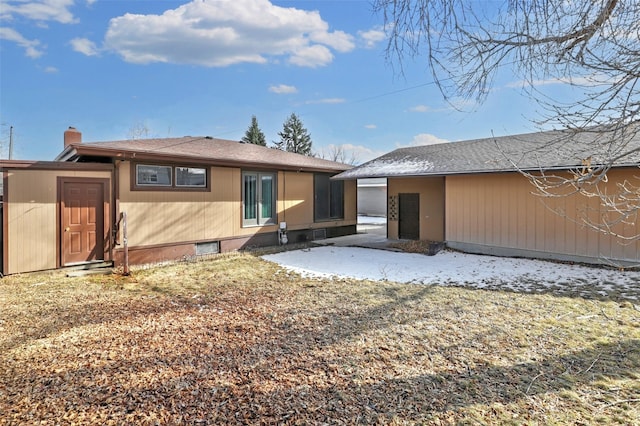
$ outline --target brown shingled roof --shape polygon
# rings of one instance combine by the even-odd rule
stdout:
[[[246,166],[285,170],[337,172],[348,170],[351,166],[344,164],[313,157],[297,154],[257,145],[208,137],[195,137],[188,136],[179,138],[165,138],[128,140],[71,144],[55,159],[59,161],[85,161],[93,157],[108,157],[131,160],[183,162],[183,163],[220,165],[241,167]]]

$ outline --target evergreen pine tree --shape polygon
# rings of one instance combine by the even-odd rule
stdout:
[[[307,129],[303,125],[300,119],[293,112],[290,117],[285,121],[282,131],[277,134],[281,137],[280,142],[275,142],[276,148],[283,149],[287,151],[305,155],[312,156],[312,141]]]
[[[286,150],[286,145],[284,141],[282,140],[278,141],[273,141],[273,148],[280,150]]]
[[[255,115],[252,118],[251,124],[245,133],[244,137],[242,138],[242,142],[247,143],[255,144],[257,145],[266,146],[266,139],[264,134],[259,127],[257,119]]]

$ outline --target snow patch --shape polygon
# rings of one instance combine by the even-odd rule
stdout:
[[[619,297],[625,299],[640,300],[640,271],[621,271],[603,268],[538,260],[496,257],[444,251],[435,256],[350,247],[323,246],[262,256],[266,260],[277,263],[289,270],[311,277],[341,277],[405,283],[448,285],[529,292],[558,290],[561,294],[569,292],[591,296],[606,296],[614,292]]]

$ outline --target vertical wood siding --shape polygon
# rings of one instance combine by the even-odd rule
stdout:
[[[128,242],[131,247],[222,239],[241,234],[241,169],[211,167],[211,191],[194,192],[190,191],[131,191],[130,184],[130,162],[124,162],[119,165],[120,199],[119,207],[121,212],[126,210],[128,221]]]
[[[4,213],[7,217],[8,261],[4,271],[9,274],[32,271],[52,269],[56,268],[58,212],[57,197],[57,176],[101,178],[110,179],[110,172],[28,170],[24,170],[10,170],[8,174],[7,197],[4,204]]]
[[[388,196],[396,196],[401,193],[420,193],[420,240],[440,241],[444,241],[444,211],[445,205],[444,178],[440,177],[423,177],[421,178],[389,178],[387,182],[387,188]],[[398,221],[389,220],[387,223],[389,238],[398,239]]]
[[[278,201],[279,221],[285,221],[289,230],[305,229],[311,227],[314,221],[313,198],[313,174],[309,173],[285,172],[279,172]]]
[[[357,223],[357,180],[351,180],[349,181],[344,181],[344,200],[345,204],[344,209],[344,221],[338,221],[337,225],[352,225]]]
[[[277,231],[279,221],[286,221],[289,229],[294,230],[314,227],[313,218],[313,173],[295,172],[277,172],[277,222],[271,225],[242,227],[242,202],[241,169],[229,167],[211,167],[211,192],[147,191],[130,191],[130,162],[124,162],[119,165],[120,197],[120,211],[126,211],[128,216],[128,233],[129,245],[133,247],[213,240],[254,235],[258,233]],[[345,220],[329,224],[324,223],[322,227],[356,223],[355,182],[345,182],[345,199],[352,198],[345,202]]]
[[[591,229],[579,218],[583,212],[594,222],[604,213],[596,197],[589,198],[578,195],[572,195],[554,198],[544,198],[534,194],[534,188],[524,177],[516,173],[448,176],[446,180],[446,241],[589,257],[640,261],[640,240],[630,244],[624,244],[614,237]],[[615,191],[615,183],[639,174],[637,169],[609,171],[606,187],[611,192]],[[640,220],[636,220],[635,226],[621,225],[616,229],[628,235],[640,234]]]

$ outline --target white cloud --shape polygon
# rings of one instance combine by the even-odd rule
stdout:
[[[40,21],[54,21],[65,24],[78,22],[69,9],[74,5],[74,0],[4,0],[0,2],[0,16],[3,19],[12,19],[17,15],[31,20]]]
[[[311,46],[306,46],[296,50],[289,60],[290,63],[299,66],[315,68],[315,67],[327,65],[333,61],[333,55],[327,47],[322,45],[313,45]]]
[[[405,145],[397,143],[396,145],[398,148],[405,147],[440,144],[449,142],[449,140],[440,138],[434,135],[425,133],[420,133],[422,134],[415,135],[410,143]]]
[[[375,150],[362,145],[343,144],[344,149],[349,152],[353,153],[358,163],[362,163],[378,157],[386,153],[385,151]]]
[[[345,99],[341,98],[326,98],[322,99],[306,101],[305,103],[308,104],[339,104],[344,103],[347,101]]]
[[[445,107],[435,108],[431,107],[427,105],[421,105],[423,104],[413,106],[408,109],[409,112],[426,113],[430,113],[445,112],[450,111],[459,107],[457,106],[463,107],[464,105],[460,103],[456,99],[455,104],[452,103]]]
[[[5,27],[0,27],[0,39],[14,42],[25,49],[25,54],[26,56],[34,59],[40,57],[44,52],[38,48],[42,45],[39,40],[29,40],[13,29]]]
[[[120,55],[125,61],[140,64],[155,62],[193,64],[211,67],[221,67],[241,63],[263,63],[284,58],[293,65],[308,67],[327,66],[334,58],[332,51],[347,52],[355,48],[352,36],[341,31],[330,31],[329,26],[321,17],[319,12],[275,6],[268,0],[227,0],[209,1],[193,0],[174,9],[167,10],[161,15],[127,14],[111,19],[105,38],[105,46]]]
[[[418,112],[423,113],[433,111],[433,109],[428,106],[424,105],[417,105],[408,109],[411,112]]]
[[[376,129],[377,127],[377,125],[373,124],[368,124],[364,126],[367,129]]]
[[[0,19],[4,22],[11,22],[21,19],[36,21],[35,25],[41,28],[47,28],[47,22],[54,21],[63,24],[70,24],[78,22],[70,10],[76,0],[0,0]],[[0,39],[11,41],[24,48],[26,56],[34,59],[44,55],[43,47],[39,40],[29,40],[12,28],[5,27],[0,29]]]
[[[588,77],[570,77],[552,78],[544,80],[535,80],[531,81],[521,80],[505,84],[507,88],[522,88],[526,86],[532,86],[536,87],[560,84],[568,84],[582,86],[593,86],[609,79],[605,76],[594,76]]]
[[[377,27],[367,31],[359,31],[358,35],[365,47],[370,49],[375,47],[378,43],[386,38],[386,35],[382,27]]]
[[[325,30],[316,32],[310,35],[310,39],[315,42],[323,44],[343,53],[353,50],[355,46],[353,40],[353,36],[341,31],[328,32],[328,27]]]
[[[270,86],[268,90],[273,93],[280,94],[290,94],[297,93],[298,91],[296,87],[283,84],[279,84],[281,85],[274,86]]]
[[[75,38],[70,41],[70,43],[74,51],[81,53],[87,56],[93,56],[98,55],[99,51],[95,43],[85,38]]]
[[[51,66],[46,66],[44,70],[45,73],[57,73],[58,71],[59,70],[55,67]]]
[[[385,152],[372,149],[362,145],[355,145],[347,143],[340,145],[330,144],[325,146],[320,149],[320,156],[327,159],[333,160],[333,156],[337,153],[341,154],[337,160],[355,164],[361,164],[385,154]]]

